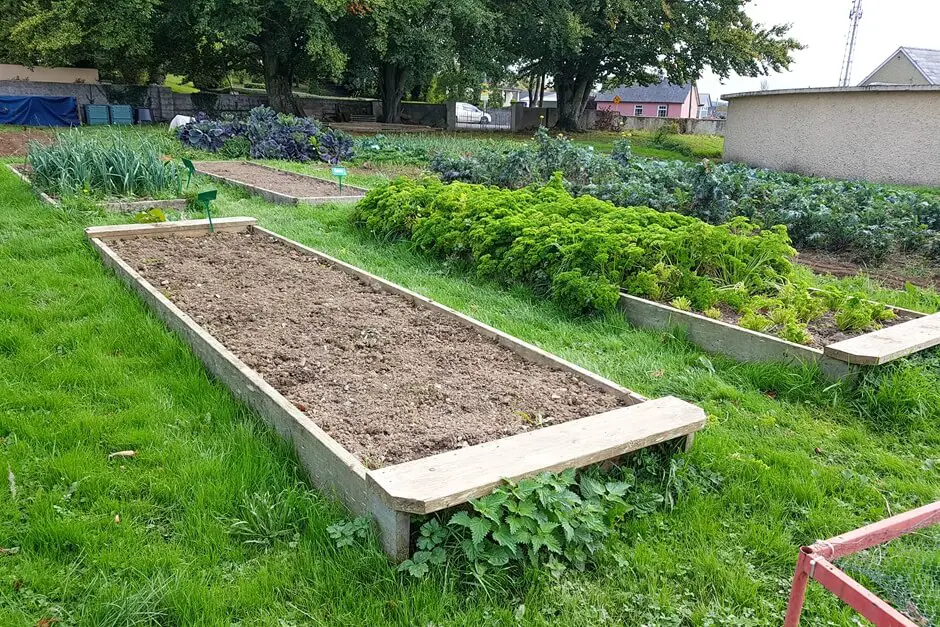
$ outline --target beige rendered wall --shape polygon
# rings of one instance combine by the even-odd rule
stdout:
[[[763,92],[726,96],[730,101],[725,137],[724,159],[762,167],[830,178],[857,179],[886,183],[940,186],[940,87],[895,87],[891,88],[857,88]]]
[[[901,85],[928,85],[929,83],[920,71],[915,68],[915,67],[903,52],[898,52],[895,56],[882,67],[865,80],[862,84],[865,85],[882,84]]]
[[[26,80],[39,82],[62,83],[97,83],[99,79],[99,73],[97,69],[72,68],[60,68],[34,67],[30,69],[22,65],[0,64],[0,80]]]

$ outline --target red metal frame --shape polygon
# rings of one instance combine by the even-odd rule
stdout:
[[[814,579],[871,622],[877,627],[918,627],[916,624],[831,563],[835,559],[867,549],[929,525],[940,523],[940,501],[895,516],[842,535],[801,548],[794,576],[784,627],[798,627],[809,579]]]

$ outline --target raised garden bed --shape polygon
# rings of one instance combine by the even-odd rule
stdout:
[[[242,161],[217,161],[195,163],[196,170],[200,173],[221,182],[237,186],[262,197],[269,202],[284,204],[315,204],[355,203],[363,197],[368,190],[346,185],[340,190],[338,183],[324,179],[278,169],[266,165]]]
[[[167,210],[175,210],[182,211],[187,209],[189,201],[185,199],[144,199],[142,200],[103,200],[96,203],[106,211],[114,213],[135,213],[156,208]],[[61,201],[39,190],[32,182],[29,176],[29,168],[25,165],[19,165],[7,164],[8,169],[23,181],[32,187],[41,200],[47,204],[57,207],[61,206]]]
[[[625,294],[620,296],[620,307],[629,321],[637,327],[663,330],[674,327],[681,327],[687,332],[689,340],[708,351],[722,353],[742,361],[757,362],[763,361],[817,363],[822,371],[831,378],[837,379],[852,375],[854,366],[878,365],[940,344],[940,313],[931,315],[899,308],[892,308],[898,317],[879,330],[853,336],[835,332],[816,336],[824,338],[817,346],[807,346],[791,342],[772,335],[747,329],[723,320],[715,320],[699,314],[680,310],[672,306]]]
[[[673,397],[651,400],[407,290],[256,226],[251,218],[216,219],[216,235],[209,236],[207,221],[88,228],[86,233],[105,261],[154,308],[156,313],[187,340],[208,368],[294,445],[314,484],[338,496],[353,512],[373,515],[381,530],[383,546],[393,559],[405,559],[410,549],[410,515],[431,513],[486,494],[502,481],[601,462],[650,445],[692,435],[705,425],[703,410]]]

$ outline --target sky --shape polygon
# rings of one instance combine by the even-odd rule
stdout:
[[[766,77],[770,89],[780,89],[836,86],[838,82],[850,24],[849,16],[852,0],[754,0],[747,10],[752,19],[763,24],[792,23],[791,35],[807,47],[796,53],[789,71]],[[859,29],[851,83],[858,84],[901,46],[940,49],[940,0],[863,0],[863,15]],[[717,95],[760,90],[762,78],[747,78],[734,75],[723,81],[708,72],[698,83],[700,92]]]

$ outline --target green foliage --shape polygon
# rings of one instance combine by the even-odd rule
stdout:
[[[704,310],[703,313],[706,317],[717,320],[721,319],[722,315],[721,311],[716,307],[711,307]]]
[[[940,199],[929,194],[854,181],[827,181],[729,163],[636,160],[626,139],[616,141],[609,158],[559,136],[553,137],[541,129],[532,145],[473,146],[472,154],[443,154],[431,162],[431,168],[446,181],[459,181],[513,188],[547,182],[555,172],[561,172],[567,189],[576,196],[589,195],[622,207],[643,206],[690,215],[713,224],[722,224],[742,215],[763,228],[784,225],[792,241],[800,248],[850,252],[870,265],[882,262],[895,249],[929,256],[940,226]]]
[[[746,0],[717,0],[709,2],[666,2],[655,0],[609,3],[601,7],[573,0],[537,3],[503,3],[501,20],[509,32],[510,50],[526,73],[548,73],[554,77],[554,87],[557,92],[561,128],[575,128],[593,85],[654,84],[665,76],[675,85],[697,80],[707,67],[723,78],[733,73],[745,76],[762,75],[788,67],[792,60],[791,53],[801,45],[787,36],[789,25],[767,26],[754,23],[745,10]]]
[[[769,329],[773,324],[769,319],[762,315],[752,311],[749,311],[743,315],[741,319],[738,321],[738,325],[746,329],[759,332],[763,332]]]
[[[137,223],[157,223],[164,222],[168,219],[162,209],[157,208],[153,208],[147,211],[143,211],[136,213],[133,220]]]
[[[565,189],[558,175],[549,185],[512,191],[458,183],[445,185],[434,179],[415,181],[401,179],[371,191],[357,207],[356,220],[365,228],[382,236],[409,237],[420,250],[444,258],[456,258],[473,265],[479,275],[528,284],[550,296],[570,313],[614,310],[621,287],[633,294],[667,300],[684,296],[692,305],[707,309],[719,298],[714,286],[717,281],[739,283],[750,292],[761,293],[784,281],[791,271],[792,251],[783,228],[761,231],[742,218],[727,225],[712,226],[693,218],[641,208],[619,208],[586,196],[574,198]]]
[[[95,198],[116,197],[156,197],[180,193],[185,170],[175,162],[164,160],[157,144],[144,136],[135,137],[116,132],[93,134],[71,131],[57,135],[55,142],[49,145],[32,142],[29,147],[28,158],[33,183],[41,190],[54,196],[87,195]]]
[[[681,296],[674,299],[670,302],[670,305],[682,311],[687,311],[687,312],[692,310],[692,305],[690,300],[683,296]]]
[[[327,533],[335,542],[337,548],[352,546],[357,542],[367,540],[371,535],[371,520],[367,517],[358,517],[349,521],[340,522],[327,527]]]
[[[603,549],[609,536],[627,515],[643,516],[657,509],[664,501],[662,494],[638,487],[632,470],[626,469],[616,481],[597,472],[585,472],[579,476],[571,469],[558,474],[546,473],[514,483],[508,482],[483,498],[471,502],[472,511],[460,511],[452,515],[444,526],[435,517],[421,527],[417,553],[400,566],[400,570],[418,578],[426,575],[432,566],[444,564],[450,553],[457,553],[475,577],[481,577],[494,568],[502,568],[514,563],[546,568],[557,576],[570,567],[583,570],[591,559]]]
[[[852,295],[841,299],[839,311],[835,315],[836,324],[841,331],[862,331],[875,325],[879,327],[878,323],[896,318],[896,314],[886,306],[868,300],[862,295]]]

